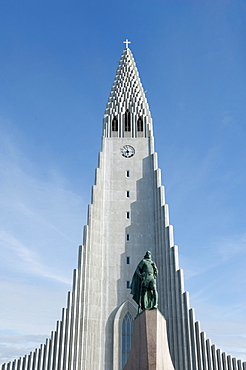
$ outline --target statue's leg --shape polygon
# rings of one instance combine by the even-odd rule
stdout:
[[[157,308],[158,304],[158,293],[156,289],[156,287],[154,287],[153,292],[153,308]]]
[[[156,284],[154,281],[153,288],[153,308],[157,308],[158,304],[158,293],[156,288]]]
[[[157,292],[155,279],[153,279],[150,283],[150,288],[152,293],[151,308],[157,308],[158,304],[158,294]]]
[[[146,306],[147,301],[146,303],[147,295],[147,288],[143,286],[142,285],[141,300],[141,308],[142,310],[146,309],[147,305]]]

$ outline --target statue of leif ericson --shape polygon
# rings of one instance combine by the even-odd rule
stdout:
[[[158,270],[156,264],[152,259],[151,251],[147,251],[144,257],[140,262],[137,267],[133,276],[130,288],[131,288],[131,293],[139,308],[143,310],[157,309],[158,303],[158,295],[156,285],[156,278],[158,274]]]

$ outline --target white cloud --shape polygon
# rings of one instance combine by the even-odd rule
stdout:
[[[5,268],[11,268],[15,271],[38,275],[65,283],[70,279],[72,258],[74,267],[76,262],[77,248],[81,241],[81,221],[83,208],[87,209],[87,205],[83,204],[81,197],[70,190],[68,184],[57,170],[46,163],[46,175],[42,179],[34,163],[27,159],[21,151],[16,148],[7,135],[2,132],[2,145],[0,149],[0,221],[1,262],[5,264]],[[55,257],[59,255],[59,259]]]
[[[236,255],[246,254],[246,233],[239,235],[235,235],[229,238],[220,238],[220,240],[216,241],[215,241],[213,246],[220,258],[222,263],[225,261],[227,261]]]
[[[229,306],[225,306],[218,304],[209,303],[205,300],[201,300],[201,301],[194,299],[193,304],[194,302],[197,319],[201,322],[201,329],[206,332],[207,336],[216,347],[227,353],[244,361],[246,361],[246,355],[245,351],[246,345],[246,332],[245,309],[245,305],[239,309],[232,304]]]
[[[0,363],[8,362],[23,356],[23,354],[29,354],[34,348],[39,348],[41,343],[45,343],[46,336],[42,335],[22,335],[14,334],[10,335],[0,333]]]
[[[240,235],[233,235],[229,237],[220,237],[215,240],[209,245],[200,247],[199,251],[199,255],[196,256],[180,254],[181,266],[185,271],[185,276],[186,280],[196,277],[205,273],[209,273],[209,271],[215,268],[224,264],[235,257],[240,258],[244,258],[246,253],[246,234],[244,233]]]
[[[246,359],[245,351],[246,345],[246,321],[245,317],[246,303],[244,294],[246,277],[245,266],[246,242],[246,233],[238,235],[232,235],[229,237],[218,237],[208,245],[200,246],[199,253],[186,255],[181,255],[181,267],[184,268],[184,273],[186,281],[186,288],[190,293],[190,305],[195,309],[196,317],[201,323],[201,327],[216,346],[229,354],[245,361]]]
[[[0,246],[3,254],[4,250],[8,256],[11,256],[11,261],[15,260],[15,268],[23,271],[23,272],[47,278],[52,279],[65,284],[70,284],[70,278],[69,280],[62,276],[55,275],[51,270],[47,269],[47,267],[41,264],[38,260],[39,258],[36,252],[34,252],[26,247],[18,240],[11,235],[8,234],[4,231],[0,230]]]
[[[70,190],[70,185],[51,163],[45,163],[45,175],[41,176],[39,167],[25,156],[6,132],[0,130],[1,137],[0,158],[0,278],[0,292],[2,300],[0,315],[0,339],[1,363],[25,354],[37,347],[50,335],[51,330],[55,329],[56,321],[61,318],[61,309],[66,306],[67,292],[71,288],[72,278],[72,271],[77,263],[77,251],[82,239],[81,233],[82,213],[86,211],[87,207],[80,196]],[[38,336],[33,336],[34,332]]]

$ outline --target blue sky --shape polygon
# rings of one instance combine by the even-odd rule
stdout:
[[[191,0],[93,1],[26,1],[9,1],[0,3],[1,50],[0,66],[0,292],[2,299],[0,318],[0,362],[6,361],[25,354],[44,341],[61,317],[61,308],[66,305],[67,291],[71,289],[72,271],[76,266],[78,245],[82,243],[82,227],[86,223],[87,209],[101,142],[102,118],[125,39],[129,38],[154,120],[155,148],[159,156],[159,166],[162,170],[162,181],[166,188],[166,200],[170,207],[170,222],[174,225],[175,243],[179,246],[180,264],[185,274],[185,287],[190,293],[190,302],[203,329],[216,345],[232,355],[246,360],[246,210],[246,121],[245,105],[246,97],[246,4],[244,0]]]

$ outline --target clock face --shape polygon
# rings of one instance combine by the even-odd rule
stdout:
[[[123,146],[123,148],[121,148],[122,157],[123,156],[127,158],[130,158],[131,157],[135,154],[135,150],[132,146],[128,145],[124,145],[126,146]]]

